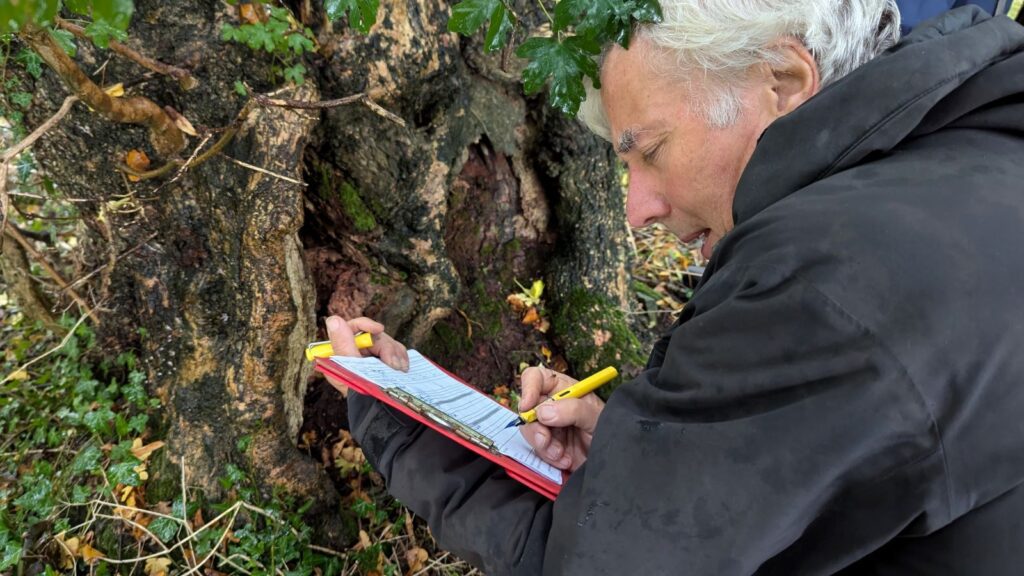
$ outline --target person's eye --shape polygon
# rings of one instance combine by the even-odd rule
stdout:
[[[642,152],[641,156],[645,163],[650,164],[654,163],[657,159],[662,147],[660,143]]]

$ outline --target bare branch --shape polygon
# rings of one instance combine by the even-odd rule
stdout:
[[[271,106],[298,109],[326,109],[358,102],[362,103],[376,113],[402,127],[406,125],[403,119],[372,101],[364,92],[336,99],[311,102],[288,99],[271,98],[261,94],[253,93],[252,98],[258,104],[265,107]]]
[[[69,285],[57,271],[53,268],[42,254],[12,226],[4,230],[4,234],[9,236],[20,244],[23,249],[32,257],[63,290],[68,292],[71,297],[85,312],[87,316],[98,322],[98,318],[93,313],[93,311],[83,298],[69,286]]]
[[[109,47],[112,51],[135,62],[143,67],[163,75],[169,76],[177,80],[183,90],[191,90],[197,86],[198,82],[187,70],[152,59],[138,52],[115,40],[109,40]],[[59,27],[84,40],[90,40],[82,27],[58,17],[55,20]]]
[[[69,96],[64,101],[60,109],[27,137],[4,152],[0,160],[0,211],[2,215],[0,219],[0,246],[3,242],[3,232],[6,228],[8,217],[9,198],[6,188],[10,161],[16,157],[29,147],[69,112],[73,104],[78,100],[78,96]]]

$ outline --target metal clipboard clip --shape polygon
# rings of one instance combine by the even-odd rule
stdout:
[[[401,389],[395,388],[385,388],[385,392],[420,415],[430,419],[451,431],[455,434],[472,443],[483,448],[496,455],[502,455],[492,440],[470,428],[464,424]]]

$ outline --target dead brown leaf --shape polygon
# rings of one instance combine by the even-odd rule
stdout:
[[[126,154],[125,161],[126,165],[133,170],[141,172],[147,170],[151,162],[145,152],[137,149],[132,149]],[[128,179],[133,182],[138,182],[140,177],[129,174]]]
[[[101,559],[106,558],[105,554],[88,544],[81,544],[78,551],[83,560],[88,564],[92,564]]]
[[[409,566],[407,574],[412,574],[420,571],[429,558],[429,555],[425,549],[418,547],[413,547],[405,552],[405,558]]]

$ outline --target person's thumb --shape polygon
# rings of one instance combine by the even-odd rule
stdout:
[[[552,402],[544,402],[537,407],[536,412],[538,421],[549,427],[574,427],[591,434],[595,428],[601,409],[593,404],[579,399],[571,398]]]
[[[355,341],[353,331],[345,320],[337,316],[331,316],[325,321],[330,341],[335,355],[360,357],[361,355]]]

